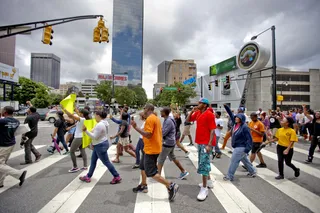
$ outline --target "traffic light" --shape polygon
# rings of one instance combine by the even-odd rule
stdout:
[[[104,22],[102,17],[100,17],[100,20],[98,22],[98,28],[101,29],[105,27]]]
[[[226,83],[229,84],[230,84],[230,76],[228,74],[226,77]]]
[[[101,41],[103,42],[105,42],[109,43],[109,37],[108,39],[109,35],[108,28],[104,27],[102,28]]]
[[[211,90],[211,83],[209,83],[208,86],[208,90]]]
[[[46,44],[52,45],[51,39],[53,39],[52,33],[53,35],[54,31],[52,30],[52,26],[48,26],[44,28],[43,27],[43,32],[42,41],[45,45]]]
[[[161,86],[160,91],[161,94],[163,92],[163,88]]]
[[[179,89],[178,87],[178,93],[182,92],[181,91],[180,87]]]
[[[93,42],[97,42],[101,43],[100,33],[100,29],[97,27],[94,28],[93,38]]]
[[[215,86],[218,87],[218,80],[215,80]]]

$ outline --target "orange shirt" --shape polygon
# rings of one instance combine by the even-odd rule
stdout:
[[[159,154],[162,150],[162,129],[160,120],[156,115],[152,114],[146,119],[144,129],[144,131],[152,134],[151,138],[149,138],[143,137],[144,147],[144,151],[145,153],[150,155],[155,154]]]
[[[253,129],[259,132],[263,133],[265,132],[265,128],[263,123],[261,121],[257,120],[256,122],[252,121],[249,124],[249,128]],[[253,142],[263,142],[263,136],[262,136],[255,132],[251,130],[251,134],[252,136]]]

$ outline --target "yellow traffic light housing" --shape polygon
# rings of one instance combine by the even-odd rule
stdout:
[[[218,87],[218,80],[215,80],[215,86]]]
[[[98,22],[98,28],[101,29],[105,27],[104,23],[106,22],[104,22],[102,17],[100,17],[100,20]]]
[[[48,26],[44,28],[43,29],[43,34],[42,41],[45,45],[46,44],[52,45],[51,39],[53,39],[52,33],[54,33],[53,29],[52,31],[52,26]]]
[[[97,42],[101,43],[100,32],[100,31],[99,27],[95,27],[94,29],[93,38],[93,42]]]
[[[109,37],[108,39],[109,35],[108,28],[104,27],[102,28],[101,41],[103,42],[105,42],[109,43]]]
[[[208,86],[208,90],[209,90],[213,89],[211,87],[211,83],[209,83]]]

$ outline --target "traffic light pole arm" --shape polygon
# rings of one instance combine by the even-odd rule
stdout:
[[[50,26],[53,26],[62,24],[75,21],[87,19],[95,19],[99,17],[103,17],[103,15],[88,15],[84,16],[81,16],[69,17],[57,19],[46,20],[34,22],[18,24],[5,26],[0,26],[0,31],[7,31],[7,33],[6,35],[2,35],[1,34],[0,39],[2,38],[9,37],[14,35],[21,34],[28,32],[34,31],[35,30],[42,29],[46,27],[46,25],[40,26],[42,27],[37,27],[37,24],[46,24]],[[11,29],[17,28],[18,27],[25,26],[28,25],[35,25],[35,27],[34,28],[21,31],[14,33],[10,33]],[[50,22],[57,22],[55,23],[48,23]]]

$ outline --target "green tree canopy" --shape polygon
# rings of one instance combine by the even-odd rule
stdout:
[[[40,83],[38,83],[39,87],[37,89],[36,87],[36,92],[35,99],[34,97],[31,101],[33,105],[37,108],[44,108],[48,107],[51,103],[51,98],[49,94],[48,89],[44,84]]]
[[[136,98],[136,102],[135,104],[139,106],[142,106],[146,104],[144,103],[146,103],[148,99],[147,100],[147,95],[144,88],[143,88],[139,86],[135,87],[133,89],[134,93],[135,91]]]
[[[26,104],[26,101],[32,100],[36,95],[36,89],[39,88],[39,84],[38,83],[33,81],[30,79],[23,77],[19,77],[19,81],[20,87],[15,87],[15,91],[14,98],[17,102],[18,100],[20,104]]]
[[[135,102],[136,100],[136,95],[134,91],[129,89],[128,87],[116,87],[115,90],[115,97],[118,103],[121,105],[128,104],[126,105],[132,106],[136,104]]]
[[[112,94],[112,82],[108,81],[102,81],[101,83],[96,86],[95,90],[97,93],[97,97],[101,100],[108,104],[111,104]]]
[[[51,103],[51,104],[56,105],[60,104],[60,102],[64,99],[63,95],[59,94],[53,94],[55,93],[51,94],[50,93]]]

